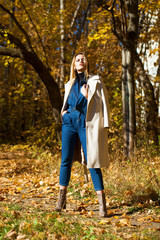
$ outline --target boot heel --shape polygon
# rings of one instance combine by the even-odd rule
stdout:
[[[66,200],[63,206],[63,209],[66,209]]]

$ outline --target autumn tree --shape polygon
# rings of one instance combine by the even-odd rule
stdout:
[[[124,151],[125,155],[129,155],[132,150],[133,150],[136,130],[135,98],[135,84],[134,73],[140,72],[137,79],[141,84],[142,87],[145,94],[145,106],[146,130],[148,134],[148,138],[154,141],[155,144],[158,145],[158,129],[157,125],[158,111],[157,102],[155,98],[155,91],[152,83],[150,78],[144,68],[144,64],[142,60],[142,52],[140,53],[137,52],[137,47],[144,47],[143,38],[147,44],[149,48],[154,36],[156,37],[157,28],[158,24],[158,16],[159,11],[155,9],[159,5],[158,1],[142,2],[134,1],[95,1],[99,7],[99,11],[107,13],[106,14],[105,18],[107,22],[109,17],[112,27],[112,31],[117,38],[121,46],[122,52],[122,91],[123,111],[124,145]],[[156,17],[156,21],[152,20]],[[149,40],[148,36],[152,36]]]
[[[61,42],[60,46],[61,54],[60,77],[60,88],[62,88],[65,80],[65,67],[67,60],[67,45],[71,45],[72,46],[71,55],[72,57],[74,55],[77,48],[77,45],[80,40],[84,30],[86,32],[88,31],[86,30],[88,21],[87,18],[89,15],[91,7],[91,0],[85,1],[79,0],[73,9],[73,16],[71,19],[69,15],[71,15],[70,12],[72,8],[71,7],[72,5],[70,1],[60,0],[60,16]],[[68,19],[70,19],[70,24],[68,24]],[[70,11],[67,10],[69,9]],[[69,14],[66,13],[68,12]]]
[[[158,134],[158,105],[159,99],[157,99],[156,93],[159,86],[158,78],[149,75],[148,69],[145,69],[145,61],[151,55],[155,66],[159,64],[157,59],[157,63],[154,59],[155,53],[160,52],[159,45],[160,34],[159,22],[160,20],[159,15],[160,13],[159,8],[160,4],[159,1],[141,1],[139,5],[139,35],[137,46],[137,50],[135,54],[135,60],[137,75],[137,80],[142,87],[143,91],[143,102],[145,114],[145,129],[148,140],[153,141],[155,145],[159,145]]]
[[[1,22],[0,27],[0,34],[3,38],[4,43],[2,47],[0,47],[0,55],[4,55],[12,57],[14,57],[22,59],[32,65],[32,66],[38,74],[40,78],[41,78],[47,89],[50,99],[52,105],[54,109],[60,111],[62,103],[62,101],[58,85],[51,74],[49,69],[38,56],[32,45],[30,37],[26,30],[24,28],[18,20],[14,13],[5,7],[4,5],[0,4],[0,8],[4,18],[7,15],[11,18],[17,29],[15,30],[19,30],[24,39],[20,39],[20,38],[16,36],[16,33],[13,33],[11,29],[7,29],[5,25]],[[8,47],[5,43],[8,39],[10,41],[9,42],[13,44],[12,47]]]
[[[15,67],[18,63],[22,81],[17,87],[17,93],[24,93],[23,87],[28,87],[29,92],[32,89],[24,83],[27,73],[32,74],[28,77],[32,80],[30,82],[33,87],[34,105],[31,101],[32,106],[35,106],[35,113],[38,108],[36,101],[37,91],[43,91],[37,88],[41,85],[46,87],[55,117],[60,110],[62,103],[61,94],[59,88],[63,91],[63,82],[69,80],[69,67],[72,56],[76,49],[86,24],[88,13],[90,9],[90,1],[80,1],[76,4],[72,1],[67,1],[63,10],[59,13],[60,6],[60,2],[49,3],[51,1],[27,1],[23,2],[22,0],[16,1],[8,1],[10,0],[0,2],[1,23],[0,28],[1,43],[0,52],[2,64],[5,65],[5,75],[3,83],[3,87],[8,91],[7,96],[3,90],[2,96],[4,95],[5,103],[2,108],[3,116],[9,111],[11,105],[7,104],[7,97],[10,91],[9,87],[4,87],[9,83],[10,77],[8,78],[7,72]],[[3,125],[5,129],[10,128],[9,120],[13,122],[9,117],[4,118],[6,123]],[[64,35],[60,29],[60,24],[63,17]],[[63,68],[67,68],[67,74],[64,74]],[[21,66],[24,67],[24,75],[21,70]],[[39,79],[42,79],[43,84],[39,84]],[[60,45],[60,39],[64,43]],[[20,114],[13,119],[20,117]],[[63,54],[65,50],[67,54]],[[28,66],[32,66],[33,70]],[[34,70],[37,75],[32,72]],[[36,122],[34,120],[29,122]],[[13,80],[15,77],[13,74]],[[19,124],[20,129],[21,124]]]
[[[111,20],[112,24],[112,30],[115,35],[121,44],[122,52],[122,90],[123,112],[123,120],[124,142],[124,153],[126,156],[131,154],[133,150],[136,131],[135,105],[135,92],[134,69],[134,57],[136,46],[136,41],[138,34],[138,0],[126,1],[101,1],[96,0],[96,4],[103,9],[104,9],[110,13]]]
[[[63,0],[51,2],[48,0],[31,1],[27,0],[11,1],[1,1],[0,8],[2,19],[0,29],[1,38],[0,47],[1,62],[3,66],[1,77],[5,72],[5,77],[1,83],[3,87],[0,93],[3,98],[3,105],[2,110],[6,126],[13,126],[12,120],[17,118],[16,122],[21,122],[19,129],[26,129],[31,126],[28,122],[27,117],[35,124],[39,118],[42,118],[39,113],[44,111],[42,104],[37,99],[46,99],[47,106],[49,106],[47,92],[54,109],[59,112],[62,104],[61,95],[64,91],[63,86],[64,82],[69,81],[69,70],[72,57],[75,51],[85,51],[88,56],[90,64],[90,72],[94,74],[100,74],[104,81],[109,92],[112,126],[110,130],[110,143],[114,146],[123,146],[121,138],[122,125],[124,125],[125,148],[125,154],[127,155],[133,147],[135,132],[135,90],[136,92],[136,102],[138,102],[137,94],[142,94],[139,89],[135,88],[134,73],[145,95],[145,104],[143,103],[146,114],[146,127],[142,124],[147,130],[149,140],[155,132],[155,142],[157,138],[157,134],[156,130],[153,126],[157,127],[157,108],[153,108],[153,112],[147,111],[153,106],[157,107],[157,99],[155,102],[155,90],[148,74],[145,70],[142,58],[145,54],[141,51],[136,53],[136,47],[145,44],[150,49],[150,39],[157,36],[158,28],[158,17],[154,25],[154,30],[150,31],[151,22],[147,21],[147,12],[150,11],[152,15],[156,15],[154,9],[154,2],[139,5],[138,20],[138,32],[137,29],[137,3],[134,1],[86,1],[82,0],[76,1],[65,1]],[[17,117],[5,118],[5,113],[14,107],[18,101],[17,112],[19,107],[21,113]],[[31,104],[25,104],[26,110],[22,109],[24,105],[24,100],[30,98]],[[132,4],[134,4],[136,13],[135,19],[133,12],[134,9]],[[141,123],[137,117],[138,123],[138,130]],[[10,94],[13,86],[14,94]],[[124,90],[123,98],[121,95],[122,89]],[[123,110],[123,119],[124,124],[122,122],[122,108]],[[62,5],[60,12],[60,3],[66,3]],[[3,90],[8,88],[9,94],[6,95],[7,90]],[[29,109],[31,114],[25,113]],[[154,112],[155,122],[152,118]],[[123,99],[123,109],[121,102]],[[135,73],[133,71],[135,64]],[[33,95],[35,100],[31,99]],[[6,74],[8,70],[8,77]]]
[[[1,22],[0,27],[0,33],[2,38],[3,38],[2,42],[2,46],[0,49],[0,55],[13,57],[16,58],[20,58],[32,65],[32,66],[42,80],[47,89],[49,96],[53,109],[60,111],[62,103],[61,95],[60,94],[59,87],[56,80],[52,75],[50,70],[52,70],[48,64],[47,59],[46,49],[42,40],[42,38],[38,32],[37,27],[31,17],[22,0],[20,0],[20,5],[15,6],[16,10],[13,12],[6,7],[2,4],[0,4],[1,14],[2,12],[2,17],[7,19],[7,20],[11,19],[14,26],[13,30],[8,27],[5,22]],[[64,12],[64,23],[62,23],[62,13],[61,16],[61,38],[63,43],[61,46],[61,75],[64,76],[64,70],[63,66],[65,61],[64,58],[64,47],[63,45],[65,40],[65,44],[70,41],[71,38],[75,38],[74,43],[74,52],[76,48],[76,42],[80,40],[81,34],[87,17],[88,7],[85,12],[82,21],[78,20],[78,13],[81,20],[82,16],[82,10],[80,13],[77,5],[74,15],[71,20],[70,28],[67,32],[67,36],[64,36],[64,29],[62,26],[65,22],[66,17]],[[34,45],[33,40],[30,35],[27,31],[22,25],[18,18],[18,11],[23,11],[27,16],[28,20],[26,24],[29,26],[29,29],[33,28],[32,29],[37,36],[38,40],[38,45],[43,53],[42,56],[39,56],[39,49]],[[73,33],[74,30],[77,23],[81,25],[75,35]],[[6,41],[8,41],[13,44],[12,47],[7,46]],[[17,29],[18,31],[20,36],[17,36]],[[65,7],[61,3],[61,7]],[[62,9],[61,12],[66,10]],[[43,58],[46,61],[42,61]]]

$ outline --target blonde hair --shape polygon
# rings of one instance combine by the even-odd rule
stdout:
[[[89,76],[89,65],[88,60],[86,56],[83,52],[79,52],[75,54],[72,60],[70,74],[70,84],[72,85],[76,77],[76,74],[77,72],[75,68],[75,61],[77,56],[79,55],[83,55],[85,60],[85,63],[86,67],[84,73],[86,77],[87,80]]]

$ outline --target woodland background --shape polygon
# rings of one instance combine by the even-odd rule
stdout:
[[[160,131],[160,15],[160,1],[156,0],[106,0],[58,0],[0,0],[0,7],[0,239],[101,239],[160,240],[160,157],[159,153]],[[81,165],[74,163],[71,179],[67,195],[68,202],[66,211],[59,214],[53,211],[58,197],[59,187],[59,172],[61,156],[61,129],[60,112],[64,91],[64,85],[69,79],[70,66],[73,55],[79,51],[84,51],[88,56],[91,74],[99,74],[105,83],[109,97],[111,126],[108,130],[109,154],[111,164],[108,169],[102,169],[104,181],[108,217],[104,220],[98,219],[98,202],[89,174],[89,183],[86,184]]]
[[[105,83],[109,96],[111,124],[109,135],[110,151],[123,150],[132,138],[131,151],[135,147],[143,148],[159,144],[160,124],[158,109],[160,104],[160,67],[159,58],[160,20],[159,1],[81,1],[37,1],[11,1],[1,1],[0,8],[1,21],[0,26],[0,63],[0,139],[1,143],[13,143],[27,141],[53,148],[54,144],[60,141],[60,121],[55,122],[55,112],[60,111],[64,89],[64,83],[68,81],[71,61],[74,53],[78,51],[83,51],[87,53],[89,60],[91,73],[100,75]],[[147,67],[148,55],[153,57],[156,74],[150,75]],[[127,150],[126,155],[130,154],[130,150]],[[126,84],[131,84],[127,90]]]

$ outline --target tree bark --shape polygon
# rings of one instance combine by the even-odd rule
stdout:
[[[138,34],[138,1],[136,0],[128,0],[124,3],[122,0],[122,5],[125,9],[125,4],[126,4],[128,11],[128,26],[126,26],[126,20],[123,29],[124,33],[126,30],[126,36],[125,47],[123,43],[122,46],[122,80],[123,98],[122,98],[124,110],[123,108],[123,117],[124,121],[123,125],[124,135],[124,155],[126,156],[130,156],[134,148],[135,137],[136,133],[136,124],[135,103],[135,90],[134,69],[134,65],[135,57],[134,55],[136,47],[135,42],[136,39]],[[125,19],[125,16],[123,16],[123,19]]]
[[[123,115],[123,124],[124,144],[124,155],[126,156],[130,155],[130,154],[134,147],[134,137],[136,133],[136,129],[135,122],[136,122],[135,115],[135,96],[134,77],[134,73],[133,71],[134,67],[133,53],[131,49],[127,49],[123,47],[122,48],[122,95]]]
[[[136,128],[135,105],[135,94],[134,71],[134,54],[136,46],[135,42],[138,35],[138,0],[125,0],[120,0],[117,8],[116,4],[116,0],[108,3],[106,1],[94,0],[98,6],[103,8],[111,13],[112,20],[113,32],[117,38],[121,42],[122,48],[122,93],[123,115],[123,122],[124,144],[124,156],[130,156],[134,148],[134,143],[136,132]],[[120,16],[118,16],[114,9],[119,9]]]
[[[138,54],[136,53],[135,52],[135,57],[136,69],[138,72],[138,79],[140,82],[144,91],[145,111],[145,112],[146,132],[149,140],[150,138],[154,143],[155,145],[159,145],[158,138],[158,105],[156,101],[154,90],[152,83],[151,83],[149,78],[144,69],[143,63],[142,62]]]
[[[50,101],[52,105],[52,107],[60,112],[62,105],[62,100],[58,84],[55,82],[49,70],[37,56],[37,55],[32,53],[28,53],[26,57],[25,55],[25,60],[30,63],[35,70],[36,71],[43,82],[47,89]],[[55,113],[55,110],[54,111]]]
[[[55,82],[49,70],[38,57],[35,53],[28,51],[25,49],[22,50],[18,49],[10,49],[3,47],[1,47],[0,50],[0,55],[5,55],[13,57],[17,57],[22,59],[31,64],[34,69],[37,73],[43,82],[47,89],[50,101],[53,108],[60,112],[62,105],[62,100],[58,84]]]
[[[136,127],[135,106],[135,97],[134,68],[134,58],[132,49],[127,49],[124,47],[122,47],[122,93],[123,113],[123,123],[124,143],[124,155],[126,156],[130,155],[133,150],[134,146],[134,142],[136,133]]]
[[[64,1],[66,0],[60,0],[60,29],[61,41],[60,52],[61,50],[60,67],[60,83],[59,85],[61,90],[64,86],[65,72],[65,36],[64,19],[64,14],[65,6],[64,8],[65,3]]]

